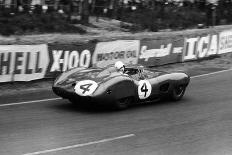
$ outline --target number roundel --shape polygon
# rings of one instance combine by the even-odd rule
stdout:
[[[95,81],[89,80],[84,80],[79,82],[75,85],[74,89],[77,94],[81,96],[86,96],[90,95],[95,91],[98,86],[98,85]]]
[[[145,99],[149,97],[151,93],[152,88],[150,83],[148,82],[150,81],[145,80],[141,80],[140,82],[139,80],[138,93],[140,99]]]

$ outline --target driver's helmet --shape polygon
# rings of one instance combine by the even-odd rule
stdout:
[[[124,73],[125,67],[124,63],[120,61],[117,61],[114,66],[115,66],[116,70],[119,72],[120,72]]]

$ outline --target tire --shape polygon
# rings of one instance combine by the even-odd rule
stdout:
[[[120,99],[115,102],[114,107],[118,110],[123,110],[128,108],[131,104],[133,100],[133,98],[131,97],[128,97]]]
[[[78,100],[72,99],[68,99],[70,102],[72,106],[77,107],[82,107],[84,104],[80,102],[76,101]]]
[[[176,101],[177,101],[181,100],[185,92],[186,87],[182,85],[177,85],[179,86],[175,86],[170,95],[171,99],[171,100]]]
[[[72,99],[68,99],[71,103],[72,104],[76,104],[76,100]]]
[[[67,99],[70,101],[70,105],[75,108],[87,108],[94,107],[88,103],[78,102],[78,100],[72,99]]]

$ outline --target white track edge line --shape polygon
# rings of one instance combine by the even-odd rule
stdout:
[[[50,101],[59,100],[63,98],[51,98],[49,99],[35,100],[31,101],[19,102],[15,103],[1,104],[0,103],[0,107],[8,106],[19,105],[32,103],[43,102]]]
[[[84,143],[73,145],[62,147],[57,148],[53,149],[51,149],[35,152],[23,154],[24,155],[36,155],[43,154],[47,153],[60,151],[70,149],[77,148],[85,146],[87,146],[95,144],[103,143],[113,141],[115,140],[127,138],[135,136],[135,134],[130,134],[126,135],[117,137],[109,138],[96,141],[95,141]]]
[[[59,100],[63,98],[52,98],[48,99],[36,100],[23,102],[13,103],[3,104],[1,105],[0,103],[0,107],[11,106],[15,105],[19,105],[31,103],[42,102],[57,100]],[[192,79],[200,77],[209,76],[207,75],[212,75],[225,72],[230,71],[232,71],[232,69],[226,69],[228,70],[223,70],[215,72],[207,73],[209,74],[203,74],[189,77]]]
[[[212,73],[203,74],[189,77],[192,78],[190,79],[201,77],[212,75],[221,73],[225,72],[232,71],[232,67],[231,69],[223,70],[215,72],[210,72]]]

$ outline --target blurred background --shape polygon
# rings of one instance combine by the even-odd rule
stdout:
[[[122,22],[121,27],[127,29],[132,32],[145,31],[180,30],[190,28],[203,28],[218,25],[232,24],[232,0],[0,0],[0,34],[5,35],[31,33],[57,32],[78,33],[82,34],[86,31],[79,26],[79,24],[89,26],[91,27],[90,18],[94,18],[97,23],[100,18],[114,19]]]

